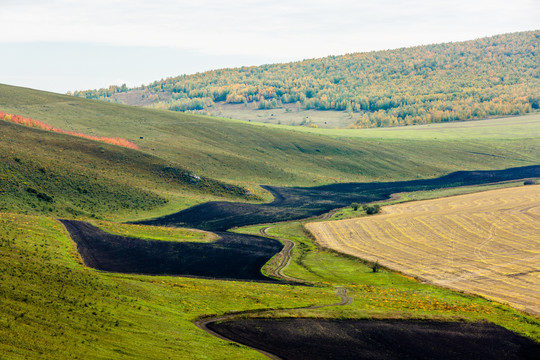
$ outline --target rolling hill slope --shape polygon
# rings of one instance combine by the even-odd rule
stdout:
[[[244,346],[220,340],[198,329],[192,322],[202,317],[269,309],[286,309],[336,303],[335,286],[346,286],[355,301],[347,307],[329,307],[322,309],[276,311],[274,316],[346,318],[415,318],[474,321],[491,321],[538,341],[540,332],[537,319],[480,298],[431,287],[383,270],[376,274],[359,261],[318,250],[302,230],[301,224],[280,224],[287,237],[298,241],[287,272],[292,276],[327,285],[299,286],[188,278],[109,273],[85,267],[66,229],[52,217],[88,219],[93,217],[116,221],[138,220],[170,213],[207,200],[259,200],[244,189],[263,194],[257,184],[290,185],[310,185],[349,181],[399,180],[425,178],[463,169],[495,169],[539,163],[540,151],[537,121],[522,121],[525,130],[515,134],[500,122],[482,139],[462,138],[451,129],[442,137],[436,130],[420,136],[398,130],[373,136],[356,133],[312,133],[228,120],[119,105],[9,86],[0,84],[0,111],[31,117],[65,130],[98,136],[121,137],[137,144],[139,151],[58,133],[49,132],[0,121],[0,354],[7,359],[86,359],[225,358],[252,359],[260,355]],[[486,126],[469,131],[485,133]],[[138,236],[151,235],[142,227]]]
[[[34,118],[68,131],[76,131],[91,135],[121,137],[135,143],[143,153],[150,154],[195,174],[243,186],[256,193],[258,184],[311,186],[337,182],[349,182],[387,180],[402,180],[434,177],[458,170],[495,169],[536,164],[540,158],[540,143],[536,121],[525,124],[531,131],[512,135],[498,122],[495,133],[474,141],[448,136],[426,138],[411,136],[407,130],[402,137],[398,128],[389,136],[370,137],[361,135],[353,137],[337,133],[311,133],[294,131],[291,127],[264,126],[229,120],[120,105],[4,85],[0,85],[0,111]],[[486,127],[475,131],[486,131]]]
[[[245,190],[233,185],[194,175],[183,169],[154,156],[130,149],[75,137],[26,127],[10,123],[2,120],[0,124],[0,211],[9,211],[23,213],[42,213],[53,216],[72,217],[99,217],[103,216],[116,217],[140,212],[144,214],[160,211],[168,206],[177,206],[181,203],[188,204],[193,197],[201,199],[237,197],[246,200],[253,200],[255,196],[247,196]]]
[[[376,127],[475,119],[498,115],[517,115],[537,110],[540,105],[540,81],[538,74],[540,30],[501,35],[462,42],[438,44],[365,53],[357,53],[289,63],[215,70],[197,74],[172,77],[135,89],[113,86],[108,89],[75,92],[78,96],[116,101],[133,105],[152,106],[177,111],[194,111],[256,121],[291,123],[329,127],[348,125],[354,127]],[[323,116],[305,110],[332,111],[333,115]],[[274,109],[270,113],[264,109]]]

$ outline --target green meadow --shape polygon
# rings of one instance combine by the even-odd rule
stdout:
[[[211,359],[237,358],[242,359],[263,358],[258,353],[245,347],[222,341],[196,328],[192,322],[200,316],[255,309],[296,307],[337,301],[333,289],[230,281],[204,280],[185,278],[114,274],[96,271],[82,266],[74,246],[62,225],[53,219],[19,214],[0,213],[0,331],[0,351],[2,359],[115,359],[128,358],[149,359],[188,358]]]
[[[133,224],[127,224],[104,221],[92,221],[93,225],[108,233],[128,237],[133,237],[150,240],[163,241],[175,241],[198,242],[210,242],[217,239],[217,235],[209,232],[193,229],[192,229],[152,226]]]
[[[160,276],[127,275],[102,272],[85,267],[65,229],[55,218],[88,220],[111,233],[160,241],[213,241],[214,237],[198,231],[119,224],[171,213],[205,201],[220,200],[259,202],[272,200],[259,184],[309,186],[340,182],[417,179],[439,176],[455,170],[494,169],[537,164],[540,157],[539,115],[427,126],[365,130],[327,130],[259,124],[126,106],[8,86],[0,84],[0,111],[30,117],[60,128],[92,135],[122,137],[139,145],[139,151],[62,134],[48,132],[0,121],[0,354],[6,359],[109,359],[132,358],[150,359],[185,358],[212,359],[236,358],[241,359],[263,358],[249,348],[218,339],[198,329],[192,322],[200,317],[250,310],[271,309],[243,316],[370,318],[412,318],[469,321],[491,321],[540,342],[539,320],[501,304],[424,284],[384,269],[374,274],[369,263],[318,248],[298,221],[270,225],[269,234],[296,242],[291,263],[283,272],[316,284],[312,287]],[[336,303],[335,286],[345,286],[354,300],[351,305],[313,310],[275,310]],[[487,189],[482,186],[403,194],[400,201],[444,196]],[[349,208],[338,211],[333,218],[364,215]],[[237,230],[257,234],[261,226],[251,226]],[[519,186],[517,182],[492,186]]]
[[[296,131],[316,134],[323,134],[329,136],[352,138],[375,139],[429,140],[437,140],[441,141],[450,140],[488,140],[532,139],[540,136],[540,114],[535,113],[527,115],[510,117],[500,117],[488,119],[469,121],[463,121],[394,127],[387,127],[368,129],[321,129],[306,127],[294,127]]]
[[[266,233],[277,238],[285,238],[295,242],[291,262],[284,272],[288,276],[302,279],[323,286],[342,286],[347,288],[354,301],[349,305],[341,307],[332,307],[314,310],[284,311],[272,312],[263,316],[280,317],[315,317],[349,319],[353,318],[372,319],[386,318],[397,319],[431,319],[453,321],[489,321],[540,341],[540,321],[532,316],[527,315],[502,304],[489,301],[478,296],[470,295],[422,283],[412,278],[381,268],[377,272],[373,272],[373,265],[359,259],[319,247],[302,225],[314,219],[246,227],[235,230],[242,233],[257,234],[260,228],[270,226]]]
[[[258,188],[259,184],[294,186],[311,186],[339,182],[397,180],[436,177],[456,170],[494,169],[535,164],[540,156],[540,140],[537,134],[538,127],[535,121],[531,122],[531,131],[523,130],[520,136],[508,136],[504,126],[495,126],[491,134],[474,141],[460,135],[461,129],[451,125],[453,134],[438,138],[409,137],[410,130],[394,130],[396,134],[382,138],[378,135],[351,136],[351,134],[381,134],[380,130],[331,130],[269,125],[256,125],[245,122],[120,105],[8,86],[0,84],[0,110],[33,118],[66,130],[101,136],[122,137],[137,144],[143,153],[155,156],[198,175],[239,185],[260,196],[265,196]],[[507,118],[508,125],[514,127],[515,118]]]

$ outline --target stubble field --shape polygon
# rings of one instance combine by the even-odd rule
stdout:
[[[513,306],[536,315],[540,313],[540,185],[503,189],[439,199],[406,203],[385,207],[381,215],[337,221],[312,223],[305,225],[323,246],[371,261],[436,284],[459,290],[478,294]]]

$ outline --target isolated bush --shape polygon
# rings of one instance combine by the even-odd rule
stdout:
[[[377,272],[379,271],[380,267],[380,266],[378,262],[378,259],[376,262],[372,263],[371,269],[372,267],[372,272],[376,273]]]
[[[379,213],[380,209],[380,205],[376,204],[372,205],[364,205],[363,208],[366,213],[366,214],[370,215]]]
[[[524,185],[533,185],[537,183],[533,180],[526,180],[525,182],[524,180]]]
[[[50,196],[44,193],[38,192],[36,196],[40,199],[45,201],[48,202],[52,202],[53,200],[54,199]]]
[[[351,208],[355,211],[357,211],[359,207],[359,204],[355,202],[354,201],[351,205]]]
[[[53,198],[47,194],[40,192],[33,188],[29,187],[25,189],[28,193],[36,195],[36,197],[47,202],[52,202],[53,200]]]

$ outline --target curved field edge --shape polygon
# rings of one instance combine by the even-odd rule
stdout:
[[[285,238],[295,242],[291,262],[283,271],[286,275],[315,283],[321,286],[342,286],[348,288],[348,295],[354,300],[350,305],[342,307],[327,308],[316,310],[278,311],[265,313],[253,317],[266,318],[291,318],[360,319],[419,319],[445,321],[491,322],[540,342],[540,321],[534,317],[505,305],[475,295],[467,294],[436,286],[422,283],[413,278],[382,268],[376,274],[372,270],[372,264],[357,258],[320,247],[305,229],[304,224],[311,220],[304,220],[281,223],[251,226],[234,230],[245,233],[256,234],[261,228],[268,227],[267,233],[276,238]]]
[[[334,289],[232,281],[228,282],[160,276],[128,275],[105,273],[82,266],[75,248],[63,226],[54,219],[16,214],[0,213],[0,277],[0,352],[5,359],[41,358],[46,359],[110,359],[130,357],[144,359],[167,358],[231,358],[246,359],[261,358],[258,353],[243,346],[220,341],[196,328],[192,321],[204,316],[256,309],[300,307],[335,302]]]
[[[464,322],[381,320],[301,319],[251,319],[229,320],[208,324],[210,330],[228,339],[235,339],[242,343],[278,355],[270,358],[323,360],[332,359],[427,359],[450,360],[460,359],[505,360],[514,360],[537,359],[540,348],[540,344],[491,323],[481,322],[472,323]]]
[[[135,224],[127,224],[104,221],[94,220],[91,224],[110,234],[150,240],[165,241],[198,242],[212,242],[220,238],[214,233],[196,229],[177,228],[141,225]]]
[[[371,203],[366,205],[372,205],[376,204],[381,207],[391,205],[412,201],[416,201],[434,199],[438,199],[452,196],[468,194],[498,189],[523,186],[525,181],[533,183],[540,183],[540,178],[531,178],[529,179],[513,180],[479,185],[454,187],[431,190],[396,193],[391,195],[390,199]],[[356,211],[351,205],[340,209],[337,209],[327,214],[323,220],[343,220],[351,218],[356,218],[367,215],[365,207],[359,205]]]
[[[99,270],[118,273],[169,276],[190,276],[214,279],[252,281],[281,282],[265,277],[261,272],[261,267],[283,247],[278,241],[266,239],[261,237],[224,232],[217,233],[219,239],[214,242],[189,242],[155,241],[109,234],[90,224],[85,222],[71,220],[59,220],[68,231],[86,265]]]
[[[438,285],[473,293],[515,306],[538,316],[539,312],[537,296],[540,292],[537,283],[537,259],[540,255],[537,239],[538,235],[538,199],[540,187],[536,185],[504,189],[390,206],[383,208],[382,214],[370,217],[329,222],[310,223],[305,225],[322,246],[373,262],[377,261],[385,266]]]

